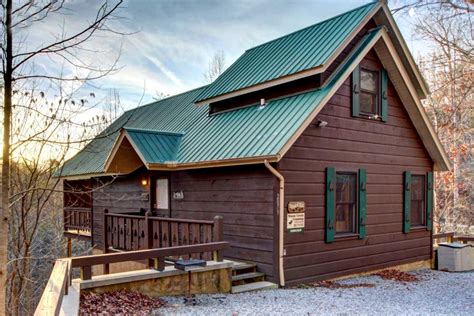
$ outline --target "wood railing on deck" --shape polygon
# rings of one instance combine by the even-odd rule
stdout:
[[[81,280],[90,280],[92,277],[92,267],[95,265],[105,265],[122,262],[133,261],[148,260],[148,267],[162,271],[165,267],[165,258],[173,256],[191,256],[201,253],[211,252],[215,261],[222,261],[222,256],[221,251],[229,247],[229,242],[210,242],[212,243],[190,245],[156,249],[140,250],[118,253],[113,253],[60,259],[56,260],[52,273],[35,312],[35,316],[40,316],[59,315],[60,313],[64,295],[67,295],[70,284],[72,268],[81,268]]]
[[[34,316],[40,316],[59,315],[64,295],[67,295],[69,286],[71,269],[71,261],[70,257],[65,259],[57,259],[51,273],[50,277],[35,311]]]
[[[156,249],[139,250],[117,253],[110,253],[90,256],[76,257],[71,258],[71,268],[81,268],[81,280],[88,280],[92,278],[92,266],[97,265],[105,265],[122,262],[148,260],[148,267],[161,271],[165,269],[165,258],[172,257],[180,257],[189,256],[195,258],[197,254],[209,252],[213,254],[213,261],[223,261],[221,251],[229,247],[229,242],[220,241],[222,242],[214,242],[203,244],[199,244]]]
[[[106,252],[110,250],[120,250],[127,251],[158,248],[164,248],[222,241],[223,237],[222,216],[216,216],[213,221],[156,217],[152,217],[148,212],[145,216],[110,213],[106,209],[104,212],[104,229],[103,233],[104,247]],[[211,257],[211,253],[203,252],[199,258],[207,260]]]
[[[64,207],[64,231],[68,232],[69,231],[73,231],[91,233],[92,223],[92,213],[91,208],[68,207]]]
[[[437,243],[443,238],[446,242],[451,243],[455,241],[458,241],[462,243],[470,242],[474,242],[474,236],[472,235],[457,235],[456,236],[454,232],[447,232],[443,233],[433,234],[433,240],[435,244],[439,244]]]

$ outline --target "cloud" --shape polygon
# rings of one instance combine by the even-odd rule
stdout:
[[[99,53],[77,52],[78,57],[105,65],[111,62],[116,55],[121,52],[120,64],[124,68],[119,72],[96,82],[94,86],[104,89],[115,88],[119,89],[121,97],[129,107],[136,105],[144,92],[146,100],[151,100],[157,90],[166,94],[173,94],[203,85],[203,73],[214,53],[220,50],[224,51],[228,66],[234,61],[247,49],[266,41],[320,21],[368,2],[367,0],[341,1],[336,7],[333,0],[312,1],[308,0],[257,0],[223,1],[212,0],[166,1],[128,0],[119,14],[124,18],[113,20],[112,27],[124,31],[139,32],[123,37],[112,34],[101,35],[90,42],[89,47]],[[34,31],[27,34],[29,46],[37,46],[48,37],[54,36],[64,24],[65,31],[69,34],[82,28],[93,16],[98,3],[94,0],[67,1],[68,10],[66,15],[54,15],[46,22],[35,25]],[[40,59],[41,66],[52,71],[58,71],[58,65],[53,65],[54,60]],[[67,68],[68,73],[73,75],[74,69]]]

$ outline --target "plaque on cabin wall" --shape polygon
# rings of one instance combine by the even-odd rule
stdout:
[[[290,233],[300,233],[304,232],[305,220],[305,201],[293,201],[288,203],[287,211],[287,231]]]

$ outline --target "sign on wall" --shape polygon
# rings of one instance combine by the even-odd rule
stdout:
[[[300,233],[304,232],[305,220],[305,201],[293,201],[288,203],[287,211],[287,229],[288,233]]]

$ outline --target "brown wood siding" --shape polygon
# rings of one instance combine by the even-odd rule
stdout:
[[[218,214],[224,217],[224,240],[230,242],[231,248],[224,253],[225,257],[234,259],[254,262],[258,264],[258,269],[266,274],[268,280],[275,281],[276,273],[273,264],[274,238],[275,190],[275,177],[262,165],[182,171],[171,173],[171,191],[184,191],[184,200],[171,200],[172,217],[211,220]]]
[[[141,194],[148,194],[149,190],[148,186],[142,186],[141,180],[148,177],[146,172],[140,170],[125,176],[121,176],[114,179],[108,178],[103,178],[95,179],[95,188],[93,194],[93,231],[92,236],[96,247],[103,250],[103,210],[107,208],[110,212],[119,213],[139,212],[141,208],[149,211],[150,201],[145,199]]]
[[[327,278],[430,258],[431,237],[429,231],[421,230],[403,234],[402,229],[403,195],[403,172],[408,169],[415,173],[425,173],[432,170],[433,164],[395,90],[390,82],[388,89],[388,123],[351,117],[351,97],[350,78],[344,84],[324,107],[316,119],[302,134],[277,166],[285,178],[285,206],[290,201],[306,201],[306,225],[304,234],[285,234],[285,242],[286,256],[284,261],[286,281],[290,285],[320,279]],[[342,171],[363,168],[367,169],[367,199],[366,238],[362,240],[337,240],[330,244],[324,243],[325,221],[325,168],[330,166]],[[380,70],[381,64],[373,50],[362,61],[361,66]],[[328,126],[323,128],[316,127],[317,120],[328,121]]]

